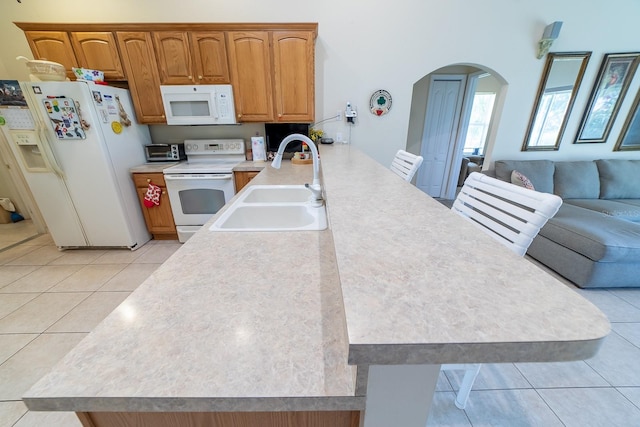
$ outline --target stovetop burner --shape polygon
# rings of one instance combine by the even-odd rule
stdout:
[[[233,168],[238,164],[245,160],[244,140],[240,139],[209,139],[205,140],[185,140],[185,152],[187,156],[187,161],[163,170],[164,174],[192,174],[215,173],[231,173]]]

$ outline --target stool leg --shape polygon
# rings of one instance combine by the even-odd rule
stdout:
[[[455,405],[460,409],[464,409],[466,405],[471,389],[476,378],[480,370],[481,364],[477,364],[472,368],[466,370],[459,390],[455,400]]]

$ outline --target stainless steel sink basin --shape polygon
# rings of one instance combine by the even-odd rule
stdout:
[[[300,185],[277,186],[273,185],[258,185],[248,188],[246,192],[222,213],[220,217],[210,227],[210,231],[299,231],[322,230],[327,228],[326,210],[324,206],[312,206],[308,200],[311,193],[308,189]]]

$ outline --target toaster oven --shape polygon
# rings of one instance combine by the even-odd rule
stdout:
[[[187,159],[185,151],[184,143],[165,144],[159,143],[161,144],[149,144],[145,145],[145,154],[147,162],[162,162],[186,160]]]

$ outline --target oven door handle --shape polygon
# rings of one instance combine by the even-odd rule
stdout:
[[[178,174],[173,175],[164,175],[164,179],[169,181],[176,180],[174,181],[183,180],[227,180],[232,179],[233,175],[231,174],[200,175]]]

